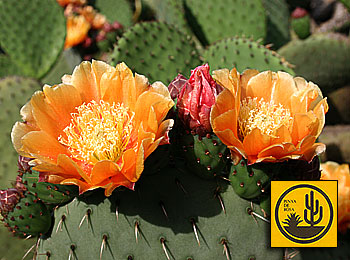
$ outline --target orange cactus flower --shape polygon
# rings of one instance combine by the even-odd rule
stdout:
[[[249,164],[265,161],[276,162],[288,159],[301,159],[309,161],[317,154],[325,151],[325,145],[320,143],[314,143],[322,130],[325,122],[325,114],[328,110],[327,100],[323,98],[320,89],[314,84],[299,77],[294,78],[287,73],[266,71],[260,73],[255,70],[247,70],[241,75],[234,69],[230,71],[226,69],[213,71],[213,78],[222,86],[226,88],[217,98],[216,103],[211,110],[211,124],[214,132],[231,151],[232,158],[236,164],[243,157],[247,159]]]
[[[339,165],[338,163],[329,161],[321,164],[321,180],[338,180],[338,228],[341,233],[346,233],[347,229],[350,229],[350,174],[349,165],[345,164]]]
[[[76,15],[78,16],[72,14],[72,15],[68,16],[66,25],[67,27],[67,31],[64,48],[67,49],[77,45],[81,43],[86,39],[88,35],[88,31],[89,31],[91,26],[89,22],[85,19],[85,17],[81,15]]]
[[[174,104],[166,86],[159,82],[149,85],[147,78],[137,74],[133,75],[131,71],[124,63],[118,64],[115,68],[101,61],[82,62],[76,67],[72,75],[65,75],[62,79],[63,83],[52,87],[47,85],[43,86],[43,91],[36,92],[31,99],[20,111],[24,122],[18,122],[14,125],[11,136],[15,148],[19,154],[28,157],[35,158],[30,162],[36,167],[32,169],[39,171],[43,180],[57,184],[78,185],[81,193],[101,187],[105,189],[105,195],[109,196],[116,187],[123,186],[133,189],[135,182],[139,179],[144,167],[144,161],[159,145],[168,143],[168,132],[172,126],[173,120],[164,120],[169,110]]]

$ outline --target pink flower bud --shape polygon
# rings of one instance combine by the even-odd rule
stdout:
[[[301,18],[307,15],[308,15],[308,13],[305,9],[298,7],[292,12],[292,15],[291,13],[292,18]]]
[[[179,117],[184,124],[186,128],[202,136],[213,131],[210,124],[210,114],[211,108],[214,104],[217,96],[224,88],[216,83],[209,73],[209,64],[204,65],[200,66],[191,71],[190,79],[185,82],[182,77],[178,76],[174,81],[184,82],[181,87],[173,82],[168,87],[174,86],[171,92],[178,92],[178,98],[177,105]]]

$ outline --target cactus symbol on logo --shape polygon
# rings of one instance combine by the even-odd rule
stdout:
[[[304,239],[313,237],[319,234],[323,230],[325,226],[316,226],[322,221],[323,215],[323,206],[321,206],[319,200],[315,198],[314,192],[312,189],[309,194],[305,194],[305,200],[304,219],[305,223],[310,224],[306,226],[298,226],[299,222],[300,223],[304,221],[300,219],[300,216],[293,213],[289,214],[283,223],[288,225],[284,226],[287,232],[295,237]]]
[[[321,222],[321,221],[323,217],[323,207],[321,206],[319,206],[319,201],[320,200],[316,199],[316,204],[314,208],[314,191],[311,191],[310,194],[310,203],[309,200],[309,196],[307,193],[305,196],[305,207],[308,208],[304,210],[304,218],[305,222],[313,226]],[[319,216],[317,220],[314,220],[314,218],[319,212]],[[310,218],[309,220],[307,216],[308,214],[308,209],[310,212]]]

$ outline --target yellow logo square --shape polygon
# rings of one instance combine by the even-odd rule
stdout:
[[[271,181],[271,247],[337,247],[337,181]]]

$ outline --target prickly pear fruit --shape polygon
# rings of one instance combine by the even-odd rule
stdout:
[[[303,39],[307,38],[310,34],[310,17],[306,10],[298,7],[293,12],[291,16],[292,19],[291,22],[292,27],[297,36],[301,39]]]
[[[16,235],[23,237],[30,235],[35,236],[46,233],[49,229],[51,225],[51,215],[47,207],[39,200],[35,198],[35,196],[29,193],[24,194],[20,191],[12,187],[11,189],[0,191],[0,209],[5,225],[10,231]]]
[[[23,190],[27,191],[33,195],[38,199],[45,203],[55,204],[59,204],[64,203],[69,201],[79,194],[78,187],[71,185],[62,185],[49,183],[42,180],[41,181],[39,172],[32,170],[29,164],[30,159],[25,157],[20,156],[19,161],[19,174],[16,180],[16,187]]]
[[[180,138],[182,147],[186,161],[187,165],[192,172],[201,177],[208,179],[213,178],[216,176],[220,176],[225,174],[223,171],[226,166],[228,151],[227,147],[223,144],[217,136],[213,134],[208,134],[204,137],[197,135],[187,134],[183,134]]]
[[[255,198],[265,193],[270,184],[271,177],[277,173],[280,166],[279,164],[267,163],[258,163],[251,165],[247,165],[247,160],[243,159],[236,165],[232,165],[229,177],[232,186],[235,192],[240,196],[244,198],[249,199]]]

